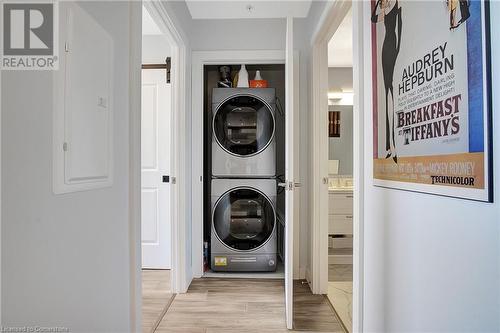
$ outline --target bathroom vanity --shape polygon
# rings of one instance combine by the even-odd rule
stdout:
[[[329,238],[329,264],[352,264],[352,246],[353,224],[353,187],[352,178],[342,177],[335,177],[329,179],[329,226],[328,230]]]

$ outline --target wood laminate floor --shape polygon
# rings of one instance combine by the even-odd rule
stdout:
[[[156,330],[159,333],[281,333],[290,332],[286,329],[285,314],[284,285],[283,279],[241,279],[204,278],[194,279],[187,293],[177,295]],[[298,329],[308,332],[343,332],[341,326],[324,296],[311,294],[308,286],[297,282],[295,286],[297,300],[294,313],[296,318],[295,324]]]
[[[300,281],[295,281],[294,286],[294,329],[302,331],[321,332],[344,332],[344,330],[333,310],[332,306],[324,295],[316,295],[312,294],[309,285]]]
[[[171,290],[170,281],[170,270],[142,270],[142,333],[151,333],[157,325],[164,313],[164,311],[171,301],[172,295],[170,291]]]

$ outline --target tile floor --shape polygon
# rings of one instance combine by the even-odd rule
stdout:
[[[340,319],[344,325],[348,332],[352,332],[352,275],[353,277],[352,265],[340,265],[337,264],[333,265],[329,265],[329,276],[328,297]]]

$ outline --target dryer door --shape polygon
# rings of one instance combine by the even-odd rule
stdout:
[[[269,104],[254,96],[250,95],[239,95],[231,98],[220,104],[214,112],[213,125],[214,136],[219,145],[227,152],[236,156],[247,157],[258,154],[268,146],[274,136],[275,126],[274,114]]]
[[[274,229],[276,220],[274,207],[271,201],[263,194],[256,189],[248,188],[236,188],[225,193],[217,202],[214,208],[213,217],[213,227],[217,236],[223,244],[234,250],[247,251],[254,250],[264,245],[272,234]]]

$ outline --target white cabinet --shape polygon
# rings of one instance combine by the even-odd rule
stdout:
[[[329,260],[329,264],[352,264],[352,246],[353,224],[353,192],[348,190],[344,191],[340,191],[330,191],[329,196],[329,227],[328,232],[330,237]]]
[[[353,231],[352,227],[353,213],[353,195],[352,191],[347,191],[343,192],[329,192],[329,235],[340,234],[345,234],[352,235]]]
[[[353,219],[353,215],[345,215],[333,214],[329,216],[329,235],[352,235],[353,231],[353,225],[352,223]]]

